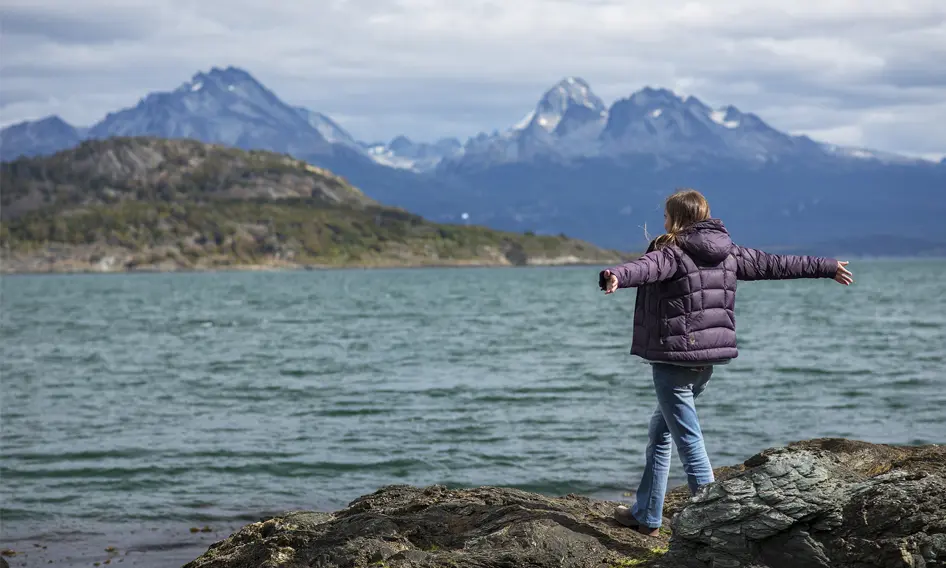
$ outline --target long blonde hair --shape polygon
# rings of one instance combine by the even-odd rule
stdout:
[[[700,192],[687,188],[678,190],[667,198],[665,205],[665,211],[669,224],[668,232],[657,237],[654,242],[654,248],[658,249],[677,244],[681,233],[693,224],[710,218],[710,208],[707,200]]]

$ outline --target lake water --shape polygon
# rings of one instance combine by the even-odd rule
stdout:
[[[32,565],[31,559],[83,565],[106,558],[103,546],[114,545],[140,565],[181,565],[234,528],[267,513],[293,508],[335,509],[385,484],[505,485],[551,494],[576,493],[615,499],[635,487],[643,462],[647,420],[655,404],[648,366],[628,355],[634,297],[631,289],[606,298],[597,289],[596,268],[463,269],[17,277],[2,278],[2,404],[0,545],[18,550],[10,566]],[[718,370],[698,405],[713,465],[734,464],[767,447],[813,437],[838,436],[901,444],[946,443],[946,261],[864,261],[851,264],[857,283],[848,289],[829,280],[744,283],[739,288],[737,315],[741,357]],[[191,534],[188,529],[206,525],[214,532]],[[681,482],[678,460],[672,474]]]

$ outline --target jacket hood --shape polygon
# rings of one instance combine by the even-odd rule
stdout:
[[[689,227],[679,235],[678,244],[687,254],[693,258],[708,264],[717,264],[723,261],[730,253],[734,245],[729,234],[721,220],[717,219],[710,219],[696,223]]]

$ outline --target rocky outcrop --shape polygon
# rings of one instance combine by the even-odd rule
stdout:
[[[946,566],[946,447],[896,447],[841,440],[812,440],[762,452],[738,466],[717,469],[717,480],[690,500],[682,487],[668,495],[666,514],[674,516],[668,551],[666,537],[650,538],[619,526],[610,518],[616,504],[575,496],[551,498],[509,489],[490,487],[454,491],[440,486],[422,488],[391,486],[357,500],[336,514],[297,512],[252,523],[216,545],[184,568],[314,567],[381,568],[464,567],[474,568],[555,567],[596,568],[638,566],[697,568],[932,568]]]
[[[828,439],[797,443],[784,448],[768,450],[747,460],[741,468],[732,468],[681,507],[673,519],[670,551],[660,562],[664,566],[703,568],[917,568],[946,566],[946,447],[936,446],[904,448],[844,440]]]
[[[205,554],[184,568],[254,568],[269,567],[368,568],[448,567],[467,568],[566,567],[594,568],[643,565],[664,552],[665,540],[649,538],[621,527],[610,518],[615,504],[574,496],[551,498],[515,490],[489,487],[465,490],[449,490],[441,486],[422,488],[391,486],[352,502],[346,509],[333,514],[298,512],[247,525],[229,538],[212,546]]]

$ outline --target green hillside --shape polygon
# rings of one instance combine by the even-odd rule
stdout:
[[[249,268],[375,266],[598,264],[621,261],[621,254],[565,237],[512,234],[478,227],[435,224],[405,211],[380,205],[336,175],[287,156],[266,152],[250,152],[191,141],[142,138],[121,138],[89,142],[47,158],[22,159],[0,165],[0,268],[5,272],[48,272]]]

